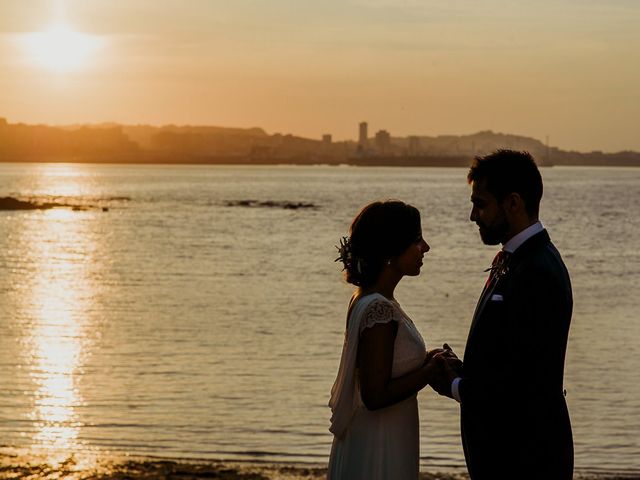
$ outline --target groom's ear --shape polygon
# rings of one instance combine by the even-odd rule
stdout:
[[[512,215],[516,215],[522,213],[520,212],[526,211],[524,202],[520,194],[516,192],[512,192],[505,197],[502,203],[504,209]]]

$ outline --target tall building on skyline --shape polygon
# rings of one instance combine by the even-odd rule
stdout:
[[[367,145],[368,139],[368,126],[367,122],[361,122],[359,125],[359,142],[358,140],[359,145],[363,147]]]
[[[378,153],[383,155],[388,153],[391,145],[391,138],[389,132],[385,130],[381,130],[376,133],[375,138],[375,142]]]

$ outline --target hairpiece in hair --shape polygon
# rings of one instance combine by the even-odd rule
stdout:
[[[351,245],[351,241],[349,237],[342,237],[340,240],[340,245],[335,247],[338,251],[339,256],[334,260],[337,262],[339,261],[343,263],[343,270],[348,269],[353,262],[353,258]]]
[[[364,259],[354,256],[352,249],[351,239],[348,237],[342,237],[340,241],[340,246],[336,246],[339,255],[335,260],[336,262],[340,261],[343,265],[343,271],[347,270],[352,276],[355,272],[358,276],[362,276],[367,265]]]

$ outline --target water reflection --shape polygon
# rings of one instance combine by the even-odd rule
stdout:
[[[26,237],[29,247],[27,251],[30,258],[30,282],[28,308],[31,312],[31,320],[27,338],[27,347],[32,379],[35,387],[33,409],[30,416],[36,427],[32,442],[34,447],[70,451],[80,447],[79,435],[82,424],[78,409],[83,403],[80,383],[83,365],[89,348],[88,321],[87,315],[93,295],[89,272],[91,268],[93,247],[91,237],[84,227],[87,213],[64,210],[50,210],[34,215],[32,228],[28,229]]]
[[[91,171],[84,165],[74,164],[41,164],[37,166],[37,173],[33,176],[34,183],[30,186],[36,191],[44,193],[48,196],[56,198],[61,197],[80,197],[84,195],[88,195],[94,191],[95,187],[93,180]]]
[[[35,406],[32,417],[38,427],[34,440],[34,444],[62,449],[68,449],[75,446],[80,424],[77,417],[75,409],[82,402],[75,379],[78,362],[82,348],[77,332],[79,328],[70,317],[54,319],[45,317],[39,317],[42,322],[59,321],[59,325],[42,324],[33,329],[34,346],[33,357],[36,364],[33,375],[38,388],[35,397]]]

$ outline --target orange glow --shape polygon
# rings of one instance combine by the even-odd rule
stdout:
[[[22,42],[26,50],[29,62],[37,66],[56,72],[67,72],[77,70],[87,66],[88,62],[93,60],[92,56],[102,45],[102,41],[96,36],[75,32],[65,25],[55,25],[43,32],[38,32],[25,35]]]
[[[73,2],[61,0],[34,2],[2,1],[4,25],[0,25],[0,68],[1,116],[11,123],[63,125],[115,123],[129,125],[193,125],[247,128],[260,127],[270,134],[281,133],[315,139],[330,133],[335,141],[357,139],[357,122],[367,120],[374,129],[387,130],[393,137],[463,135],[489,130],[544,140],[548,134],[555,146],[566,150],[611,152],[640,149],[638,134],[640,62],[634,61],[640,41],[640,2],[581,2],[574,0],[551,2],[501,2],[497,0],[452,2],[372,0],[339,1],[336,8],[326,8],[323,2],[170,2]]]

